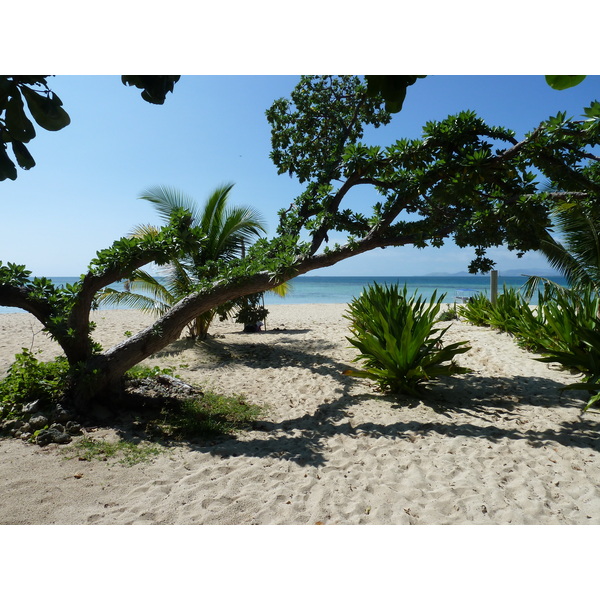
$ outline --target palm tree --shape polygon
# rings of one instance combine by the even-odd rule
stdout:
[[[562,201],[557,204],[552,212],[553,221],[558,234],[562,241],[554,237],[548,231],[546,238],[541,241],[540,250],[550,264],[554,268],[566,279],[568,284],[573,290],[589,288],[596,294],[600,293],[600,204],[593,200],[588,202],[578,202]],[[526,294],[530,296],[540,283],[556,288],[561,286],[540,277],[530,277],[525,285]]]
[[[159,186],[148,190],[140,197],[154,204],[161,218],[168,223],[173,211],[183,208],[192,214],[192,226],[199,228],[204,238],[199,246],[181,259],[173,260],[160,271],[166,283],[162,283],[147,271],[137,270],[125,284],[125,292],[107,288],[98,296],[99,304],[123,305],[160,316],[192,291],[201,278],[216,275],[215,267],[209,265],[212,261],[233,259],[242,256],[247,246],[266,231],[264,221],[257,210],[243,206],[227,206],[233,184],[226,184],[218,187],[212,192],[203,206],[199,207],[193,199],[176,189]],[[234,308],[235,303],[224,306],[198,315],[188,326],[191,337],[204,339],[215,314],[225,315]],[[131,231],[130,237],[141,237],[158,234],[159,228],[151,225],[138,225]]]

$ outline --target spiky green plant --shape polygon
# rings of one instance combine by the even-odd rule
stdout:
[[[492,309],[492,304],[485,294],[480,292],[472,296],[466,304],[460,305],[457,308],[458,316],[463,318],[470,323],[477,326],[490,326],[490,317]]]
[[[543,325],[539,331],[540,352],[543,356],[537,359],[543,362],[558,362],[563,368],[580,372],[583,376],[583,381],[568,386],[564,389],[584,389],[593,394],[584,410],[588,409],[600,399],[600,320],[597,315],[600,308],[600,301],[594,289],[580,287],[577,291],[566,289],[553,291],[552,300],[544,303],[543,310]]]
[[[565,387],[564,389],[581,389],[589,391],[592,395],[584,410],[590,409],[600,398],[600,320],[598,316],[600,309],[600,300],[593,286],[579,286],[576,290],[557,286],[546,286],[543,292],[539,290],[537,307],[533,310],[520,295],[512,291],[501,293],[495,306],[485,298],[478,298],[474,304],[461,307],[461,315],[473,324],[489,326],[511,333],[519,344],[542,355],[535,360],[559,363],[562,367],[583,374],[583,381]]]
[[[398,285],[382,286],[374,283],[363,291],[359,298],[354,298],[344,315],[350,322],[351,337],[347,337],[348,341],[361,352],[354,361],[363,361],[364,368],[359,370],[349,369],[343,374],[375,380],[383,391],[420,396],[425,384],[440,377],[469,372],[454,362],[454,357],[469,350],[465,341],[443,346],[441,340],[448,328],[436,328],[444,294],[438,300],[436,291],[427,305],[415,291],[409,298],[406,286],[401,290]]]

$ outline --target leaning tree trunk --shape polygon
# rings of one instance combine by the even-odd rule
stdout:
[[[269,290],[296,276],[320,268],[332,265],[350,256],[357,255],[382,245],[382,240],[372,235],[358,244],[343,247],[329,253],[300,258],[284,275],[275,276],[269,272],[265,271],[230,281],[222,281],[215,284],[211,290],[196,293],[184,298],[158,319],[154,324],[101,354],[94,355],[88,359],[80,370],[74,382],[72,397],[76,408],[83,413],[88,412],[94,404],[108,401],[121,387],[123,376],[129,369],[178,339],[185,326],[201,314],[211,311],[229,301],[252,294]],[[401,237],[394,240],[396,246],[410,243],[413,239]]]

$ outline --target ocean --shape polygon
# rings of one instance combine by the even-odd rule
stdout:
[[[416,291],[427,301],[437,289],[438,295],[446,294],[445,302],[454,302],[456,298],[462,298],[481,291],[489,297],[490,287],[490,277],[486,275],[482,276],[410,276],[376,277],[363,276],[355,277],[301,276],[290,281],[291,289],[286,297],[282,298],[271,292],[265,294],[265,304],[347,303],[359,296],[363,288],[374,282],[381,284],[393,284],[406,285],[410,294]],[[498,275],[498,293],[501,293],[504,285],[510,288],[519,289],[526,281],[526,277]],[[72,277],[52,277],[53,282],[58,285],[77,282],[78,278]],[[18,309],[0,306],[0,313],[24,312]],[[552,280],[562,285],[567,285],[563,277],[552,277]],[[114,289],[123,289],[122,284],[113,284]]]

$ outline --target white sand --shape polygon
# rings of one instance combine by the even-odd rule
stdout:
[[[263,428],[211,446],[177,448],[151,461],[129,467],[115,462],[66,460],[57,446],[41,448],[18,440],[0,439],[0,524],[585,524],[600,524],[600,418],[591,412],[582,417],[583,393],[560,393],[560,386],[577,379],[553,366],[535,361],[533,355],[519,349],[508,335],[462,323],[453,324],[446,341],[470,340],[473,349],[457,359],[475,372],[437,383],[426,402],[387,399],[365,381],[341,375],[355,354],[345,339],[348,324],[341,316],[344,305],[274,305],[264,334],[241,334],[239,324],[216,322],[210,331],[217,336],[204,346],[181,340],[145,362],[175,368],[177,375],[224,393],[243,393],[250,401],[268,406]],[[0,377],[22,347],[42,350],[41,359],[50,359],[59,348],[39,332],[42,326],[25,313],[0,316]],[[121,341],[126,331],[136,331],[150,319],[133,311],[103,311],[96,314],[98,340],[106,346]],[[113,437],[109,430],[94,433]]]

